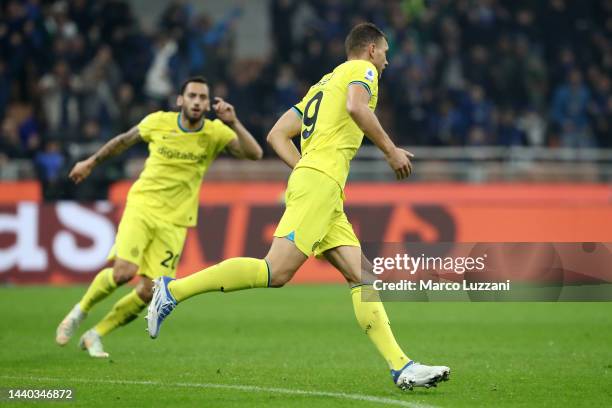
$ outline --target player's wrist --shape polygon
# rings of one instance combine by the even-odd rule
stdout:
[[[386,158],[388,159],[392,158],[397,148],[393,143],[391,143],[381,147],[381,150]]]

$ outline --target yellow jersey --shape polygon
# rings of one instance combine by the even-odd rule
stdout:
[[[320,81],[311,87],[305,97],[297,104],[292,107],[302,118],[301,137],[301,152],[302,156],[295,168],[306,167],[318,170],[333,178],[343,190],[349,172],[350,162],[355,155],[363,140],[363,133],[347,112],[346,106],[347,92],[349,85],[357,83],[361,85],[370,93],[369,108],[374,110],[376,106],[378,97],[378,73],[376,68],[371,62],[364,60],[349,60],[338,66],[330,73],[324,75]]]
[[[218,119],[212,120],[205,119],[201,128],[191,131],[182,128],[179,119],[180,113],[159,111],[146,116],[138,125],[139,133],[144,141],[148,142],[149,155],[138,179],[129,190],[127,206],[136,206],[157,217],[180,226],[195,226],[197,219],[200,187],[202,179],[211,163],[225,147],[236,135],[234,131]]]

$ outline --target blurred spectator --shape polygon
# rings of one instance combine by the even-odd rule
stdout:
[[[301,95],[298,94],[298,86],[292,66],[286,64],[280,67],[280,71],[277,77],[276,84],[275,100],[277,108],[275,113],[281,114],[286,110],[288,106],[295,104],[297,100],[301,99]]]
[[[65,175],[61,175],[65,162],[65,158],[60,148],[59,141],[51,140],[45,143],[44,149],[35,156],[34,161],[43,189],[43,197],[47,200],[52,200],[61,198],[63,186],[65,183]]]
[[[137,101],[133,87],[129,83],[124,83],[119,86],[117,94],[117,107],[119,114],[118,120],[115,122],[115,126],[113,130],[114,134],[122,133],[139,123],[144,118],[148,112],[147,107]]]
[[[497,45],[496,67],[493,71],[495,84],[494,85],[495,98],[499,105],[509,105],[515,107],[523,107],[528,101],[528,92],[526,88],[526,62],[529,56],[529,46],[525,39],[521,38],[514,41],[509,37],[502,36]]]
[[[18,131],[17,124],[14,119],[7,117],[2,122],[0,129],[0,156],[2,156],[5,162],[8,159],[21,159],[27,157],[27,153],[21,142]]]
[[[523,146],[527,145],[526,135],[517,125],[517,124],[514,108],[508,107],[500,112],[499,124],[496,144],[504,146]]]
[[[527,93],[526,97],[527,99],[523,101],[518,101],[520,105],[524,107],[526,105],[531,106],[538,110],[542,111],[546,109],[548,93],[548,75],[545,62],[540,55],[532,50],[529,53],[522,62],[524,64],[523,69],[525,91]]]
[[[78,100],[78,93],[81,89],[81,84],[80,79],[71,73],[68,64],[62,61],[55,64],[52,72],[42,77],[39,84],[42,106],[47,122],[47,129],[54,137],[63,136],[72,136],[80,120],[80,112]]]
[[[195,75],[206,71],[208,79],[214,79],[220,76],[218,73],[217,63],[224,64],[216,59],[218,55],[228,39],[234,22],[239,18],[242,12],[240,8],[234,8],[216,23],[206,14],[201,14],[196,17],[190,27],[185,33],[182,40],[183,46],[186,50],[186,72],[181,76]]]
[[[504,11],[494,0],[475,0],[467,10],[467,14],[464,18],[464,28],[466,44],[479,44],[487,46],[493,46],[499,33],[498,27],[503,22],[499,20],[504,16],[499,12]]]
[[[442,86],[449,91],[459,91],[463,89],[465,85],[465,79],[463,61],[460,51],[459,45],[455,40],[450,40],[444,44],[445,47],[444,51],[445,53],[442,59],[445,63],[440,66],[440,75],[439,80]]]
[[[466,67],[466,79],[470,82],[479,85],[488,91],[493,89],[493,71],[491,68],[492,64],[490,60],[490,53],[488,49],[480,45],[472,47],[469,51]]]
[[[593,126],[597,142],[600,147],[608,148],[612,148],[612,95],[609,95],[605,103],[597,113],[593,120]]]
[[[533,108],[527,108],[517,120],[517,128],[525,135],[526,143],[531,146],[543,146],[546,142],[546,135],[547,127],[546,122],[542,116]]]
[[[40,126],[34,115],[33,109],[31,105],[23,105],[19,116],[22,118],[19,124],[18,128],[21,145],[27,153],[29,157],[33,157],[36,152],[41,146],[41,139]]]
[[[324,50],[325,50],[323,41],[315,37],[304,37],[304,48],[302,62],[299,66],[301,77],[310,84],[316,83],[323,75],[327,73],[325,69],[326,65],[326,56]]]
[[[569,73],[567,82],[557,87],[554,94],[551,116],[554,124],[559,127],[561,135],[561,144],[565,147],[592,147],[593,144],[589,122],[587,109],[591,99],[591,94],[589,90],[583,82],[582,74],[578,69],[574,69]]]
[[[74,22],[69,19],[68,12],[68,3],[65,1],[56,1],[51,8],[51,12],[45,23],[48,32],[51,36],[59,38],[70,39],[74,37],[78,34],[78,27]]]
[[[240,115],[243,122],[247,128],[251,130],[256,138],[263,143],[265,130],[263,127],[264,120],[261,113],[265,105],[262,102],[261,92],[259,92],[259,85],[256,81],[262,70],[263,66],[255,60],[247,60],[235,66],[232,75],[233,81],[228,83],[228,99],[234,105],[236,110]],[[269,92],[274,92],[270,89]]]
[[[175,89],[170,68],[170,61],[174,56],[177,51],[177,45],[173,38],[164,35],[159,35],[154,46],[154,56],[150,67],[146,75],[145,90],[145,94],[152,99],[164,106],[168,106],[168,99],[175,91]]]
[[[121,79],[121,74],[118,67],[113,60],[111,48],[107,46],[101,46],[93,59],[84,69],[82,73],[83,89],[83,116],[86,118],[95,119],[104,124],[102,134],[108,136],[112,132],[112,128],[111,124],[119,117],[119,111],[114,91],[119,86]]]
[[[9,79],[9,75],[6,71],[6,66],[4,61],[0,60],[0,119],[4,117],[8,103],[10,94],[10,87],[11,85]]]
[[[460,112],[455,107],[450,99],[443,99],[439,104],[436,112],[430,117],[429,128],[430,132],[433,136],[432,141],[434,145],[456,145],[463,144],[465,133],[465,121]]]
[[[64,157],[60,149],[59,142],[52,140],[46,143],[43,150],[36,155],[35,162],[39,169],[41,180],[48,182],[53,182],[59,179],[60,173],[65,161]]]
[[[299,4],[297,0],[270,0],[271,9],[272,35],[276,51],[280,62],[290,62],[292,52],[294,47],[293,30],[293,17]]]
[[[519,6],[519,7],[515,14],[515,26],[513,31],[522,35],[525,36],[528,43],[535,43],[540,39],[541,35],[540,27],[536,23],[536,18],[535,10],[531,7],[535,7],[535,5],[531,5],[527,2]]]
[[[558,47],[570,45],[572,38],[573,24],[571,16],[565,0],[548,0],[546,5],[542,10],[539,16],[543,35],[542,39],[549,61],[557,54]]]
[[[467,122],[467,126],[478,126],[488,133],[494,133],[494,108],[492,103],[485,98],[484,89],[481,85],[472,85],[469,89],[468,93],[464,98],[462,109],[462,113]]]
[[[469,129],[467,139],[466,145],[475,147],[480,146],[485,146],[491,144],[488,135],[491,135],[486,130],[479,126],[474,126]]]
[[[393,90],[391,95],[395,109],[396,120],[395,125],[399,137],[410,137],[414,144],[427,144],[431,141],[427,139],[427,112],[431,109],[432,99],[432,92],[426,80],[426,75],[424,71],[424,67],[418,65],[414,65],[406,68],[398,73],[398,86]]]
[[[161,25],[165,31],[170,32],[177,29],[181,30],[188,24],[193,13],[193,6],[184,0],[172,0],[162,14],[161,19]]]
[[[76,24],[79,33],[84,34],[88,33],[94,24],[95,15],[93,2],[86,0],[71,0],[69,6],[69,10],[68,14],[70,19]]]

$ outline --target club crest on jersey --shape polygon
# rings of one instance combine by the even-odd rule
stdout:
[[[311,251],[313,251],[314,252],[316,248],[320,245],[320,240],[319,240],[315,242],[312,247]]]
[[[366,71],[365,75],[365,79],[371,82],[373,82],[374,78],[374,71],[370,68],[369,67]]]

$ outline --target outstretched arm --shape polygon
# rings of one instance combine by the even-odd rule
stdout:
[[[95,166],[109,158],[118,155],[142,139],[137,126],[130,129],[130,130],[115,137],[110,140],[95,153],[85,160],[77,162],[69,174],[69,178],[77,184],[87,178]]]
[[[301,128],[301,120],[293,109],[290,109],[281,116],[270,131],[267,137],[267,141],[278,155],[289,167],[294,168],[297,164],[301,157],[299,151],[290,139],[300,134]]]
[[[235,157],[243,159],[244,158],[252,160],[260,160],[263,155],[263,151],[255,139],[247,129],[242,124],[237,117],[234,107],[230,104],[222,99],[217,97],[213,106],[218,118],[235,131],[237,137],[226,144],[226,150]]]
[[[354,121],[364,133],[384,154],[389,165],[395,173],[398,180],[409,176],[412,170],[412,165],[409,159],[414,156],[409,152],[403,149],[396,147],[382,127],[376,115],[369,109],[368,104],[370,96],[367,90],[359,84],[351,84],[348,89],[347,96],[346,108],[349,114]]]

